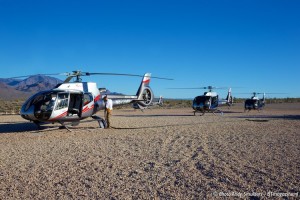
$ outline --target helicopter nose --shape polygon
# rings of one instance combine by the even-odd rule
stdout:
[[[25,114],[21,114],[21,117],[27,120],[31,120],[32,119],[28,116],[30,115]]]
[[[26,103],[25,105],[23,105],[20,111],[20,113],[21,117],[27,120],[33,121],[36,120],[35,115],[34,117],[34,112],[35,106],[33,105],[28,106]]]

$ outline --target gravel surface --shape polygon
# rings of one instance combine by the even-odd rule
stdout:
[[[231,110],[223,109],[224,115],[208,113],[203,116],[193,116],[192,110],[187,108],[177,109],[154,109],[143,112],[131,110],[114,110],[112,117],[112,129],[103,129],[97,128],[97,122],[89,120],[74,127],[70,127],[71,131],[64,129],[59,129],[57,125],[47,125],[43,130],[37,130],[35,125],[24,120],[19,115],[0,116],[0,199],[158,199],[219,199],[227,196],[248,199],[271,199],[286,195],[291,199],[300,197],[299,181],[300,177],[300,104],[267,105],[263,112],[252,111],[244,114],[242,106],[236,105]]]

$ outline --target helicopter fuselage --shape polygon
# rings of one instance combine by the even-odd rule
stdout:
[[[84,82],[82,83],[64,83],[51,90],[43,91],[36,94],[29,98],[24,104],[21,109],[21,116],[25,119],[36,122],[40,121],[41,122],[69,121],[80,120],[90,116],[97,112],[99,108],[103,108],[104,102],[100,100],[100,93],[97,88],[96,83],[90,83]],[[99,105],[96,108],[95,105]]]
[[[227,98],[225,99],[219,99],[218,93],[210,91],[208,92],[204,92],[204,94],[200,96],[198,96],[194,98],[192,107],[194,110],[194,115],[196,112],[200,112],[203,114],[206,112],[212,112],[219,111],[222,112],[217,108],[221,106],[226,106],[230,107],[233,104],[232,99],[231,92],[231,88],[229,88]]]
[[[195,97],[193,101],[193,105],[192,106],[195,111],[205,112],[206,111],[215,110],[218,106],[218,95],[214,92],[205,92],[204,95],[199,96]]]
[[[259,110],[263,109],[263,108],[265,105],[265,101],[263,99],[259,99],[255,97],[250,98],[252,99],[248,99],[246,100],[244,105],[244,109],[249,111],[252,110]]]

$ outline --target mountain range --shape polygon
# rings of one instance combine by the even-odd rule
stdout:
[[[23,99],[27,98],[33,94],[43,90],[48,90],[53,88],[58,84],[63,82],[63,81],[56,78],[51,77],[43,75],[34,75],[22,80],[23,79],[5,78],[0,78],[0,99],[7,100]]]
[[[7,78],[0,78],[0,100],[7,100],[26,99],[32,95],[40,91],[53,89],[56,85],[63,82],[62,80],[48,76],[42,75],[34,75],[22,80],[21,79]],[[112,92],[106,89],[104,90],[106,91],[100,91],[105,89],[104,88],[99,88],[100,92],[103,94],[107,94],[122,95],[122,93],[114,92]]]

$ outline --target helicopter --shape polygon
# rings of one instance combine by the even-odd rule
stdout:
[[[227,106],[229,109],[233,104],[233,100],[231,92],[231,88],[228,89],[228,91],[226,99],[219,99],[219,97],[217,93],[212,91],[214,89],[226,89],[223,87],[219,87],[207,86],[207,87],[187,88],[169,88],[172,89],[207,89],[209,90],[202,95],[198,96],[197,95],[194,99],[192,105],[194,116],[198,112],[200,112],[200,116],[204,115],[206,112],[210,112],[215,113],[215,111],[217,111],[223,113],[223,112],[218,109],[218,107],[223,106]]]
[[[105,73],[93,73],[77,71],[73,71],[72,73],[48,74],[46,75],[66,75],[67,77],[64,82],[59,84],[54,89],[39,92],[30,97],[22,106],[20,112],[21,117],[25,119],[33,122],[40,128],[40,123],[60,123],[61,125],[69,130],[66,124],[67,122],[71,122],[72,127],[79,124],[81,120],[90,117],[98,122],[100,128],[106,128],[107,126],[106,121],[101,117],[96,115],[97,112],[105,109],[105,102],[102,100],[105,95],[112,100],[114,106],[116,106],[133,103],[138,105],[139,108],[145,108],[153,104],[154,94],[149,85],[152,73],[145,73],[144,76],[131,74]],[[101,94],[95,82],[82,82],[81,76],[90,76],[92,75],[104,75],[127,76],[143,77],[139,87],[135,95],[117,95]],[[152,77],[157,79],[172,80],[172,79],[156,77]],[[75,78],[75,82],[69,82],[74,78]],[[17,79],[21,77],[13,77]]]
[[[253,92],[253,96],[249,99],[246,99],[244,105],[244,112],[248,111],[249,112],[251,110],[257,110],[259,111],[263,109],[265,105],[265,94],[267,93],[261,93]],[[261,99],[258,98],[257,94],[263,94],[263,98]]]

